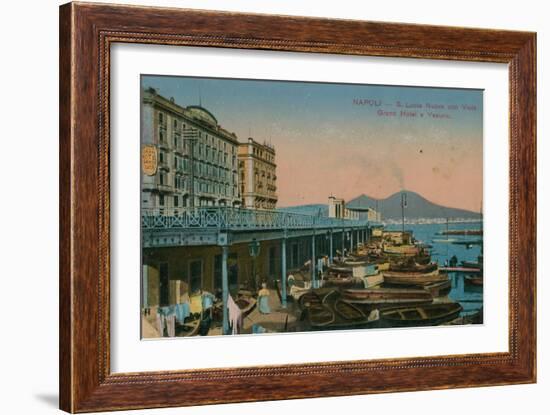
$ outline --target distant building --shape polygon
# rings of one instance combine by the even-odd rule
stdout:
[[[345,199],[337,198],[331,195],[328,201],[328,215],[330,218],[353,219],[359,219],[359,212],[348,209],[346,206]]]
[[[142,181],[142,208],[164,214],[177,214],[181,208],[203,206],[238,206],[242,203],[238,185],[237,149],[239,144],[236,135],[227,131],[220,126],[212,113],[200,106],[183,107],[175,103],[173,98],[168,99],[158,94],[154,88],[143,91],[142,102],[141,127],[142,161],[143,168]]]
[[[381,214],[372,208],[368,207],[359,207],[356,206],[352,207],[348,207],[347,209],[358,214],[358,218],[362,219],[366,219],[370,222],[380,222],[381,220]]]
[[[271,145],[259,143],[250,137],[246,143],[240,143],[238,149],[240,192],[242,199],[242,205],[247,208],[256,209],[275,209],[277,202],[277,182],[275,156],[275,150]]]

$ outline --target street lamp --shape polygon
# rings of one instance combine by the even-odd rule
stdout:
[[[256,258],[259,256],[260,252],[260,243],[255,239],[257,238],[253,238],[248,247],[249,247],[249,254],[251,258],[252,256],[253,261],[252,263],[253,267],[252,271],[253,275],[253,279],[255,286],[256,291],[258,288],[258,284],[256,272]]]
[[[198,133],[196,129],[190,128],[185,128],[183,134],[183,140],[187,140],[189,143],[190,169],[190,186],[189,193],[190,203],[190,207],[195,207],[195,169],[194,144],[198,139]]]

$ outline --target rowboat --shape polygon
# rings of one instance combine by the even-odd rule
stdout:
[[[403,307],[384,310],[380,312],[381,325],[387,327],[405,327],[428,326],[438,325],[456,319],[462,310],[462,306],[458,303],[440,303],[421,306]]]
[[[246,296],[242,296],[236,299],[235,302],[240,309],[242,314],[243,318],[249,315],[256,306],[257,302],[257,300],[251,296],[250,297]]]
[[[341,278],[333,277],[329,277],[322,280],[324,281],[323,286],[325,287],[350,288],[359,287],[363,286],[363,280],[359,278],[351,277],[339,277]]]
[[[199,318],[194,319],[194,320],[180,324],[176,322],[175,331],[177,337],[187,337],[196,336],[199,330],[199,326],[201,319]]]
[[[384,283],[392,285],[418,285],[423,286],[439,282],[449,281],[446,274],[439,274],[439,270],[429,273],[422,274],[412,273],[398,273],[384,272]]]
[[[236,305],[238,306],[241,312],[243,318],[249,315],[256,306],[257,300],[253,297],[251,292],[246,290],[239,290],[237,298],[234,300]],[[221,321],[223,314],[223,303],[220,301],[214,305],[213,310],[213,316],[214,320]]]
[[[353,268],[350,266],[340,266],[332,265],[328,267],[328,272],[333,274],[346,275],[352,275],[353,273]]]
[[[381,309],[400,306],[425,305],[432,303],[433,299],[432,295],[427,291],[419,289],[405,290],[407,289],[385,288],[378,289],[345,290],[342,296],[342,300],[361,308],[363,310]]]
[[[418,255],[419,253],[419,247],[415,245],[383,245],[383,253],[387,255],[413,256]]]
[[[481,245],[483,244],[483,240],[481,239],[476,239],[472,240],[461,240],[452,242],[453,244],[470,246],[477,245]]]
[[[450,279],[446,279],[446,280],[429,284],[423,286],[423,289],[427,291],[434,297],[438,297],[446,295],[450,292],[451,288],[451,281]]]
[[[432,243],[455,243],[459,241],[459,239],[453,238],[445,238],[447,239],[441,238],[434,238],[436,239],[432,239]]]
[[[335,288],[317,288],[319,289],[309,290],[301,295],[298,300],[298,303],[301,309],[303,310],[315,305],[321,305],[323,300],[327,294],[332,293],[330,292],[337,291]]]
[[[368,304],[382,304],[395,302],[400,303],[410,301],[415,301],[422,300],[431,302],[433,298],[431,294],[425,290],[421,289],[408,289],[386,288],[380,288],[378,289],[348,289],[343,291],[343,299],[349,302]]]
[[[325,291],[320,296],[320,292],[316,293],[318,300],[308,303],[306,310],[307,319],[312,330],[326,330],[364,328],[374,327],[378,327],[378,319],[370,320],[368,316],[357,306],[341,300],[340,293],[336,290]]]
[[[368,265],[370,264],[368,260],[346,260],[340,264],[341,266],[348,267],[363,266]]]
[[[391,271],[392,270],[383,272],[384,277],[394,277],[399,278],[401,277],[420,278],[420,277],[427,278],[440,275],[439,274],[439,270],[440,269],[436,268],[428,272],[424,272],[396,271],[395,272]]]
[[[428,264],[422,265],[423,264],[418,264],[413,261],[410,262],[406,261],[407,262],[395,263],[390,265],[389,271],[394,272],[399,272],[422,273],[426,273],[434,271],[438,268],[438,264],[434,262]]]

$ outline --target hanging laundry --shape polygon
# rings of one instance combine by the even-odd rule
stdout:
[[[175,337],[175,329],[176,309],[175,305],[168,306],[158,307],[157,312],[157,328],[159,332],[161,337],[164,337],[164,330],[166,327],[167,335],[170,337]]]
[[[175,307],[175,311],[176,319],[178,323],[183,324],[185,319],[190,316],[190,303],[188,302],[183,302],[185,303],[177,304]]]
[[[160,337],[164,337],[164,329],[165,319],[164,315],[161,314],[160,309],[161,308],[157,308],[157,316],[156,320],[157,324],[157,328]]]
[[[203,310],[207,310],[210,309],[213,305],[215,300],[215,296],[211,293],[207,291],[204,291],[201,296]]]
[[[243,325],[242,312],[238,305],[236,304],[231,295],[228,295],[228,300],[227,304],[228,310],[229,323],[232,329],[232,334],[239,334]]]
[[[175,322],[176,318],[175,313],[170,315],[165,318],[167,330],[168,337],[175,337]]]

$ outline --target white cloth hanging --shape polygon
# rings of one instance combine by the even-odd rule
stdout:
[[[231,295],[228,295],[228,299],[227,304],[228,311],[229,323],[232,329],[232,334],[239,334],[243,324],[242,313],[240,307],[236,304]]]

